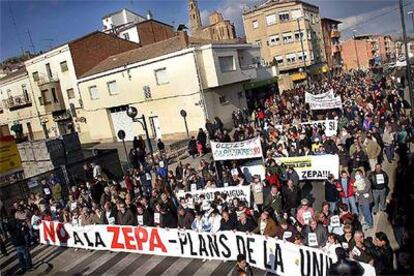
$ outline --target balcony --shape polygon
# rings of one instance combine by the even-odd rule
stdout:
[[[333,45],[331,49],[332,55],[335,55],[341,52],[342,51],[342,47],[339,45]]]
[[[45,107],[44,108],[47,113],[52,113],[58,111],[65,110],[65,106],[63,96],[61,91],[59,82],[55,83],[49,83],[42,86],[41,95],[43,95],[39,98],[40,104]]]
[[[340,38],[340,32],[337,30],[331,30],[331,38]]]
[[[37,85],[40,87],[47,84],[59,82],[59,78],[58,78],[57,74],[54,74],[50,76],[44,76],[44,75],[38,78],[40,79],[37,81]]]
[[[3,106],[11,111],[18,109],[27,107],[32,105],[32,102],[29,96],[27,95],[20,95],[16,96],[11,96],[7,99],[3,100]]]

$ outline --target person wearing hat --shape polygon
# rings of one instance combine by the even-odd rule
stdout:
[[[313,208],[309,206],[309,202],[308,199],[304,198],[301,201],[301,206],[298,210],[297,213],[296,218],[299,222],[301,225],[305,225],[309,223],[310,219],[314,216],[314,212],[315,213]]]
[[[258,222],[258,223],[257,227],[253,230],[253,233],[263,235],[267,237],[275,237],[278,229],[278,227],[273,219],[269,217],[269,213],[266,209],[265,211],[263,211]]]

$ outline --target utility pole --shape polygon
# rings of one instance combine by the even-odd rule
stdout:
[[[35,47],[31,36],[30,30],[27,31],[30,43],[31,49],[32,47],[33,54],[37,54],[36,53]]]
[[[410,11],[406,14],[410,15],[412,23],[413,27],[412,25],[413,28],[412,31],[414,35],[414,11]]]
[[[355,37],[356,30],[353,30],[353,36],[354,44],[356,59],[358,70],[360,70],[360,65],[359,60],[357,47],[356,42],[356,35]]]
[[[411,72],[411,66],[409,58],[408,45],[407,46],[408,42],[406,31],[406,29],[404,15],[403,1],[399,0],[400,15],[403,34],[404,43],[405,51],[406,63],[407,81],[408,79],[409,94],[411,106],[411,111],[413,114],[414,105],[413,107],[414,102],[413,87]]]
[[[306,81],[308,87],[309,85],[309,81],[307,72],[306,57],[304,51],[304,49],[303,38],[300,26],[300,18],[297,18],[297,22],[299,35],[301,46],[302,56],[303,64],[304,68],[303,69],[305,73],[306,77]],[[305,21],[305,25],[304,29],[306,29],[306,23]],[[302,18],[304,18],[303,16]]]

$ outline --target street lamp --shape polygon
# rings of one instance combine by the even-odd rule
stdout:
[[[145,116],[143,113],[141,117],[137,117],[138,113],[138,111],[135,107],[131,106],[129,106],[126,112],[128,117],[130,117],[131,118],[133,122],[137,122],[140,123],[143,128],[145,132],[147,141],[149,148],[152,161],[154,167],[155,163],[153,151],[152,145],[150,140],[147,125]]]
[[[356,38],[355,33],[358,31],[354,29],[353,32],[353,36],[354,44],[356,59],[358,70],[360,70],[360,65],[359,60],[357,47],[356,42]]]

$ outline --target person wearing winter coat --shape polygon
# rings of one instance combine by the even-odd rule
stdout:
[[[327,230],[323,225],[318,223],[315,219],[311,219],[308,225],[305,226],[302,231],[302,236],[306,237],[305,238],[305,245],[312,247],[320,247],[318,248],[325,246],[328,239],[328,234]]]
[[[253,183],[251,183],[251,188],[253,195],[254,201],[260,211],[262,210],[262,206],[264,202],[264,198],[263,191],[264,186],[262,181],[260,181],[260,177],[258,175],[254,175],[256,176],[253,176]]]
[[[117,216],[117,223],[120,225],[136,225],[136,221],[134,216],[131,210],[127,208],[124,202],[123,202],[119,204],[119,210]]]
[[[364,175],[363,171],[361,170],[356,170],[355,176],[355,180],[353,184],[356,190],[356,194],[359,207],[359,208],[363,215],[365,222],[367,225],[369,229],[373,227],[373,217],[370,208],[370,206],[373,201],[373,199],[371,187],[371,183]]]
[[[365,150],[367,154],[370,167],[371,170],[374,170],[376,165],[378,161],[378,157],[381,153],[381,148],[377,141],[372,137],[372,133],[370,132],[368,132],[364,145],[365,145]]]
[[[370,181],[372,186],[372,190],[374,201],[374,205],[373,209],[374,215],[378,210],[382,211],[385,211],[386,207],[386,194],[387,194],[389,178],[387,174],[382,168],[381,164],[376,164],[375,169],[370,175],[369,178]]]
[[[349,210],[354,214],[358,214],[358,210],[356,205],[355,194],[355,189],[353,185],[353,180],[351,179],[346,171],[342,171],[340,177],[336,183],[336,186],[339,193],[339,197],[343,203],[347,205]]]
[[[180,207],[178,211],[178,228],[185,229],[191,229],[192,224],[194,220],[194,216],[193,216],[192,212],[188,211],[182,207]]]
[[[253,230],[253,233],[258,234],[259,234],[270,237],[275,237],[277,232],[278,227],[273,219],[269,218],[269,214],[267,211],[263,211],[258,222],[258,223],[257,227]]]
[[[301,192],[298,186],[294,185],[294,181],[289,179],[287,182],[287,185],[282,187],[282,193],[284,201],[284,205],[283,208],[287,213],[292,215],[294,216],[296,212],[296,208],[298,207],[300,201],[301,193]]]
[[[376,232],[374,239],[368,238],[365,240],[365,244],[369,253],[374,259],[374,265],[377,275],[388,275],[393,273],[393,261],[394,257],[392,248],[391,248],[389,240],[387,236],[384,232]]]
[[[336,211],[337,207],[337,204],[339,200],[339,192],[336,185],[333,175],[329,175],[327,180],[325,182],[325,199],[328,203],[329,207],[329,211],[332,212]]]

